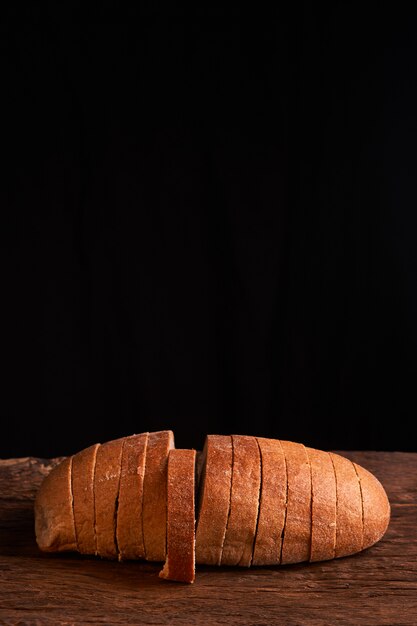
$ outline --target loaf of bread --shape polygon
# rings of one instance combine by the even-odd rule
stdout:
[[[101,444],[95,444],[65,459],[51,471],[41,484],[35,500],[35,533],[39,549],[49,552],[72,551],[113,559],[143,559],[166,563],[160,573],[161,578],[189,583],[194,581],[195,564],[215,565],[262,566],[325,560],[351,555],[375,544],[386,532],[390,517],[390,505],[383,486],[373,474],[339,454],[312,449],[296,442],[239,435],[208,435],[202,452],[175,449],[172,430],[128,436]]]

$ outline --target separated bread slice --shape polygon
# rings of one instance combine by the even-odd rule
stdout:
[[[149,433],[146,457],[143,490],[143,505],[142,512],[144,545],[146,559],[150,561],[164,561],[166,556],[167,497],[167,470],[169,451],[174,448],[174,436],[171,430]]]
[[[306,450],[303,444],[288,441],[281,441],[286,462],[288,486],[287,497],[287,506],[282,548],[281,564],[296,563],[309,560],[311,543],[311,470]]]
[[[336,480],[336,543],[335,556],[340,557],[353,554],[361,550],[363,546],[363,537],[362,500],[359,479],[353,463],[348,459],[338,454],[330,453],[334,468]]]
[[[148,439],[148,432],[124,438],[123,444],[118,502],[116,536],[120,560],[129,559],[141,559],[145,558],[142,522],[143,484],[144,480],[146,452]]]
[[[221,559],[221,565],[237,565],[249,567],[251,565],[259,505],[261,471],[260,466],[260,457],[259,448],[255,437],[236,435],[232,435],[233,455],[232,478],[230,505],[230,510],[223,547]]]
[[[180,582],[193,583],[195,578],[195,498],[196,454],[195,450],[173,449],[169,452],[168,465],[167,502],[167,557],[163,568],[159,574],[161,578]]]
[[[35,501],[35,531],[37,544],[41,550],[49,552],[76,551],[77,547],[73,509],[72,482],[71,478],[72,470],[72,456],[65,459],[51,470],[42,483],[37,493]]]
[[[83,554],[95,554],[96,548],[96,544],[94,528],[94,477],[97,452],[101,444],[95,444],[74,455],[72,463],[72,482],[73,504],[75,527],[78,551]]]
[[[312,514],[311,546],[310,561],[316,561],[333,559],[335,557],[336,541],[336,485],[335,474],[331,457],[327,452],[306,447],[311,469],[312,493],[312,504],[311,508]]]
[[[116,539],[116,528],[117,510],[122,454],[122,450],[124,438],[116,439],[105,443],[98,448],[96,459],[94,481],[95,527],[96,554],[105,558],[118,558],[118,549]]]
[[[252,565],[275,565],[280,563],[282,536],[285,518],[287,487],[287,480],[285,460],[280,440],[264,438],[257,438],[261,456],[261,488],[259,513]]]
[[[202,453],[199,474],[200,493],[197,518],[196,541],[196,562],[200,564],[215,565],[220,565],[221,557],[229,511],[230,501],[233,451],[232,453],[232,440],[231,436],[213,435],[207,435]]]
[[[374,475],[364,468],[354,462],[354,466],[360,482],[362,498],[363,516],[363,549],[368,548],[381,539],[388,527],[390,518],[390,504],[386,493],[382,485]]]

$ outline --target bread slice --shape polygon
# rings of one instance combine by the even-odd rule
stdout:
[[[335,555],[336,543],[336,483],[334,470],[332,460],[328,452],[323,451],[306,447],[311,469],[312,491],[312,520],[310,561],[316,561],[333,559]]]
[[[361,550],[363,545],[362,500],[359,479],[354,466],[350,460],[340,455],[331,452],[330,455],[333,462],[336,480],[336,510],[337,514],[336,519],[336,545],[335,556],[340,557],[353,554]]]
[[[73,509],[72,482],[71,478],[72,472],[72,455],[53,468],[43,481],[37,493],[35,501],[35,531],[37,543],[41,550],[49,552],[76,551],[77,547]]]
[[[289,441],[281,441],[286,461],[288,485],[287,498],[287,508],[282,547],[281,564],[304,562],[310,560],[311,534],[311,473],[309,461],[304,445]]]
[[[362,499],[363,517],[363,549],[367,548],[379,541],[386,531],[388,527],[390,518],[390,504],[386,493],[382,485],[374,475],[354,462],[354,466],[360,482]]]
[[[249,567],[251,565],[256,529],[259,506],[261,472],[259,447],[256,438],[250,436],[232,435],[233,453],[232,480],[231,490],[230,510],[223,547],[221,559],[221,565],[237,565]]]
[[[122,450],[124,438],[110,441],[103,444],[98,448],[96,459],[94,482],[95,528],[96,554],[102,557],[114,559],[118,557],[118,549],[116,539],[116,530],[117,508],[121,468]]]
[[[144,545],[146,559],[150,561],[164,561],[166,556],[167,497],[167,470],[169,451],[174,448],[174,436],[171,430],[149,433],[147,448],[143,489],[143,503],[142,512]]]
[[[195,502],[196,450],[172,449],[169,454],[168,462],[167,525],[167,557],[163,568],[159,574],[161,578],[180,582],[193,583],[195,578]]]
[[[143,433],[125,438],[123,445],[117,515],[116,536],[119,554],[119,560],[132,559],[141,559],[145,558],[142,522],[143,484],[144,480],[146,452],[148,439],[148,433]]]
[[[74,455],[72,463],[72,481],[73,503],[75,527],[78,551],[83,554],[95,554],[96,547],[94,529],[94,477],[97,452],[101,444],[95,444]]]
[[[207,435],[201,458],[200,486],[196,535],[196,562],[200,564],[215,565],[220,565],[221,557],[229,511],[230,502],[232,467],[232,440],[231,436],[215,435]]]
[[[257,438],[261,456],[261,487],[260,504],[257,528],[252,565],[276,565],[280,563],[282,535],[284,526],[287,491],[287,479],[284,455],[280,441],[276,439]]]

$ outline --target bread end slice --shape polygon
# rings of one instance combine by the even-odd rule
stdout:
[[[38,491],[35,501],[35,532],[37,544],[42,551],[51,552],[76,551],[77,547],[73,510],[73,502],[71,482],[72,462],[72,457],[67,457],[49,473],[43,481]]]
[[[362,498],[363,514],[363,549],[367,548],[373,545],[382,538],[387,530],[390,519],[390,504],[384,488],[377,478],[366,469],[354,463],[355,468],[360,482]]]

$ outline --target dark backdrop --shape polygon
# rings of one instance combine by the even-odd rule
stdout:
[[[350,3],[333,3],[331,11],[307,2],[264,19],[144,17],[122,26],[103,19],[87,27],[58,21],[48,27],[48,10],[2,30],[2,118],[2,248],[5,254],[2,270],[2,374],[0,456],[69,454],[95,442],[143,431],[173,428],[178,446],[201,447],[206,433],[244,433],[291,439],[321,448],[417,450],[412,434],[417,406],[416,106],[416,15],[376,3],[367,15]]]

